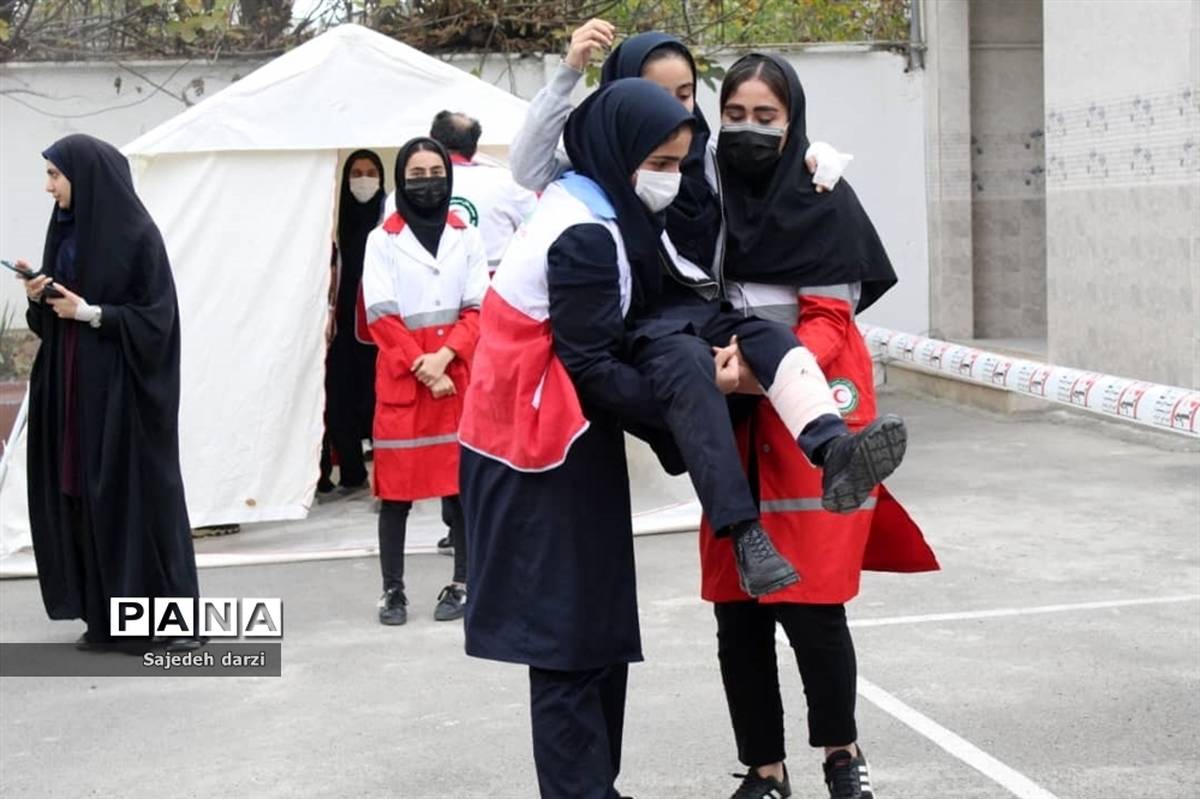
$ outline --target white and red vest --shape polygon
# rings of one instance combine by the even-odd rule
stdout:
[[[370,336],[379,349],[376,367],[376,405],[374,428],[375,495],[391,500],[414,500],[458,494],[458,462],[457,429],[479,335],[479,310],[488,281],[486,253],[478,232],[451,213],[434,258],[395,212],[367,237],[362,284],[363,314]],[[446,345],[457,353],[446,372],[455,384],[457,394],[439,399],[412,374],[413,362],[423,354],[435,352]]]
[[[476,351],[471,386],[467,393],[458,437],[464,446],[522,472],[550,471],[563,463],[573,442],[586,431],[588,425],[569,375],[554,353],[549,316],[546,254],[566,229],[579,224],[600,224],[609,230],[616,246],[622,313],[628,313],[631,295],[631,270],[612,207],[595,182],[570,172],[546,189],[534,214],[514,237],[483,301],[480,344]]]

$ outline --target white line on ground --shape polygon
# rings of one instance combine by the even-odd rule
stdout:
[[[1020,799],[1058,799],[1055,795],[959,736],[903,702],[896,697],[860,676],[857,681],[859,695],[934,743],[951,755],[975,769]]]
[[[945,751],[990,779],[1020,799],[1057,799],[1056,796],[948,729],[939,724],[873,683],[859,676],[857,688],[859,695],[937,745]],[[864,627],[994,618],[1063,612],[1200,601],[1200,593],[1178,596],[1053,605],[1023,608],[1014,608],[859,620],[851,623],[851,627]],[[778,642],[785,645],[789,643],[784,632],[778,629],[775,636]]]
[[[949,754],[978,771],[1020,799],[1058,799],[1056,796],[972,744],[859,675],[857,683],[857,691],[859,695],[910,728],[930,740]],[[776,639],[779,644],[790,645],[783,629],[776,629]]]
[[[951,621],[984,619],[1088,610],[1108,609],[1115,608],[1200,601],[1200,594],[1190,594],[1177,596],[1089,602],[1085,603],[1052,605],[1021,608],[1012,608],[879,618],[856,619],[849,622],[850,627],[856,628]]]

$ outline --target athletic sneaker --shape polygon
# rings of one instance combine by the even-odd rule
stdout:
[[[759,776],[753,768],[745,775],[736,774],[732,776],[743,778],[742,785],[729,799],[786,799],[793,794],[785,765],[783,782],[770,777]]]
[[[379,622],[384,625],[395,626],[404,625],[407,620],[406,598],[402,590],[398,588],[392,588],[385,591],[378,602],[379,614]]]
[[[852,513],[863,505],[875,487],[894,472],[904,457],[907,441],[907,433],[903,420],[894,415],[884,415],[856,434],[847,434],[833,440],[826,447],[823,465],[823,488],[822,507],[827,511],[838,513]]]
[[[778,553],[761,524],[756,521],[749,524],[747,528],[733,534],[735,562],[742,590],[752,597],[759,597],[782,589],[799,581],[800,577],[790,563]]]
[[[829,790],[830,799],[874,799],[865,753],[859,748],[857,757],[853,757],[850,753],[843,750],[833,753],[823,765],[826,784]]]
[[[435,621],[452,621],[464,617],[467,598],[467,592],[464,588],[453,585],[448,585],[440,592],[434,615]]]
[[[454,548],[448,535],[438,540],[436,546],[439,554],[448,555],[454,555]]]

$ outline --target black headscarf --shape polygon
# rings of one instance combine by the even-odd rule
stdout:
[[[720,205],[711,188],[706,175],[706,153],[710,136],[710,129],[697,101],[692,112],[694,135],[688,155],[681,167],[683,177],[678,195],[666,212],[666,228],[679,253],[703,268],[711,270],[721,221]],[[620,79],[640,77],[647,60],[655,50],[668,49],[684,57],[691,69],[695,88],[698,93],[698,76],[695,61],[688,48],[676,37],[660,32],[645,32],[630,37],[613,50],[604,62],[601,72],[601,85]]]
[[[47,304],[31,303],[26,318],[41,342],[31,375],[27,465],[30,521],[44,603],[51,618],[88,618],[89,634],[105,627],[107,596],[197,596],[198,587],[178,453],[178,413],[180,394],[180,324],[173,278],[162,236],[134,190],[128,161],[115,147],[89,136],[69,135],[44,153],[71,181],[74,239],[73,280],[57,273],[66,228],[57,209],[51,215],[42,268],[103,312],[100,327],[58,318]],[[66,503],[63,490],[77,487],[86,546],[78,546],[78,516]]]
[[[92,305],[107,302],[127,284],[129,263],[120,260],[120,254],[128,254],[151,229],[157,234],[153,221],[134,190],[128,161],[117,149],[105,142],[82,134],[64,137],[41,154],[55,165],[71,183],[72,191],[71,207],[66,214],[56,206],[52,212],[43,257],[43,270],[49,270],[69,288],[82,296]],[[71,265],[74,274],[58,275],[53,272],[59,261],[58,250],[69,226],[73,226],[79,255]],[[104,259],[104,269],[88,269],[87,260]]]
[[[341,270],[337,301],[337,313],[338,323],[352,330],[358,291],[361,280],[366,242],[369,233],[379,224],[386,195],[384,184],[385,173],[381,158],[374,152],[366,149],[354,151],[346,160],[341,181],[337,241],[341,259]],[[360,159],[368,159],[376,165],[380,180],[380,188],[368,202],[360,203],[350,191],[350,174],[353,163]]]
[[[617,221],[634,274],[634,306],[640,304],[641,298],[658,294],[663,274],[661,236],[664,223],[659,215],[652,214],[635,192],[632,178],[643,161],[676,129],[692,120],[692,116],[659,85],[639,78],[612,81],[591,95],[573,111],[566,123],[564,137],[567,153],[575,170],[599,184],[616,211]]]
[[[453,185],[452,163],[448,152],[442,144],[429,137],[417,137],[406,143],[398,154],[395,166],[395,202],[397,211],[426,250],[436,257],[439,242],[446,224]],[[412,204],[405,190],[405,171],[409,158],[419,149],[431,151],[439,155],[445,167],[447,186],[446,198],[438,208],[424,211]]]
[[[728,233],[724,273],[730,279],[801,287],[861,283],[862,293],[857,310],[865,310],[897,282],[896,274],[874,227],[850,185],[843,180],[833,192],[817,193],[804,160],[809,144],[806,132],[805,96],[797,74],[788,61],[773,55],[751,54],[743,58],[764,58],[779,68],[787,79],[790,97],[780,98],[788,103],[790,115],[785,145],[768,183],[763,187],[736,174],[725,164],[721,165],[722,192]]]

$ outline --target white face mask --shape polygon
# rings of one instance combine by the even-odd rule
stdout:
[[[638,170],[635,183],[635,191],[637,195],[652,213],[658,213],[664,210],[671,204],[678,194],[682,177],[680,172],[669,173],[644,170]]]
[[[380,179],[377,177],[352,177],[349,181],[349,187],[352,194],[358,202],[365,203],[373,198],[380,188]]]

